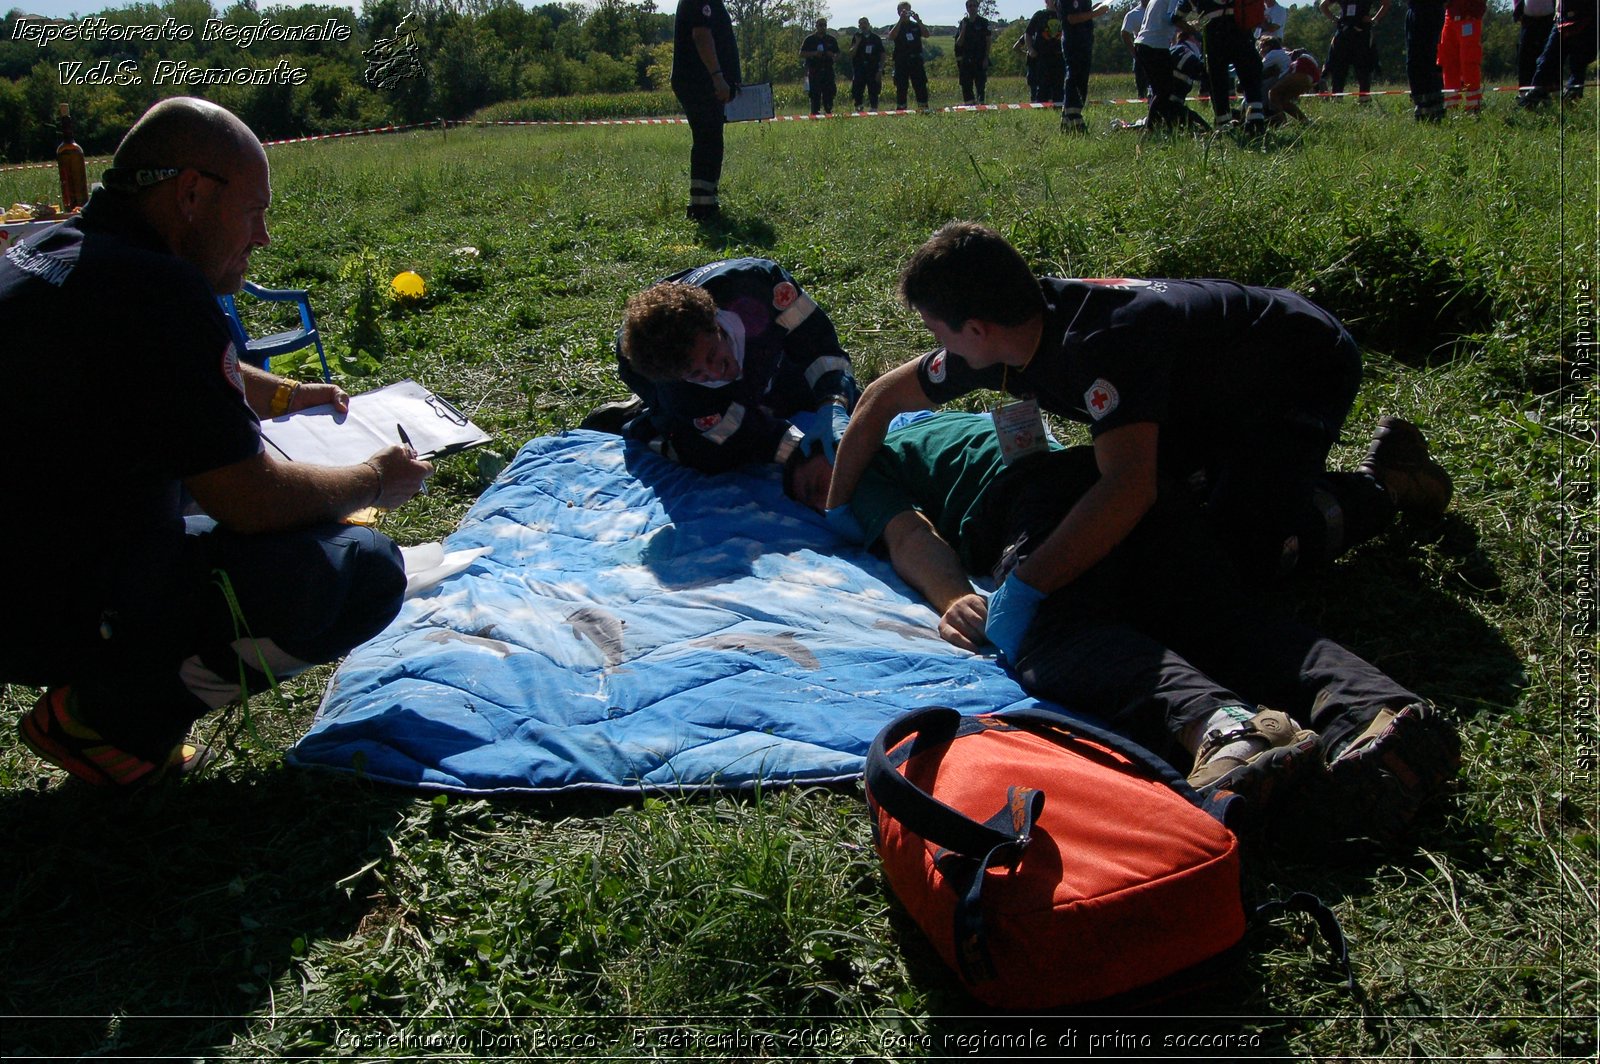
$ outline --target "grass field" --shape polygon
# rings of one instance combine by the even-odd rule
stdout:
[[[1564,115],[1514,116],[1500,96],[1483,118],[1416,128],[1397,97],[1370,109],[1314,103],[1317,125],[1248,147],[1225,138],[1151,141],[1103,132],[1113,108],[1091,107],[1092,138],[1061,138],[1050,113],[949,114],[730,128],[724,228],[703,231],[683,221],[688,135],[683,126],[454,130],[274,148],[273,245],[257,254],[252,273],[263,284],[308,286],[353,389],[412,375],[438,388],[493,434],[502,457],[531,437],[572,427],[596,402],[620,393],[611,371],[611,339],[626,294],[671,270],[738,253],[782,261],[830,312],[864,379],[928,346],[928,336],[892,295],[897,267],[928,231],[954,217],[995,224],[1046,274],[1218,276],[1303,289],[1346,319],[1368,353],[1368,374],[1338,460],[1351,465],[1381,411],[1422,422],[1456,480],[1456,506],[1440,528],[1403,528],[1281,595],[1282,602],[1453,712],[1465,737],[1460,792],[1405,855],[1258,856],[1247,876],[1252,898],[1311,889],[1335,907],[1351,940],[1361,993],[1350,995],[1308,927],[1291,919],[1251,932],[1244,954],[1207,990],[1150,1016],[987,1018],[961,993],[884,890],[858,788],[773,792],[750,798],[524,801],[427,798],[286,769],[280,752],[306,728],[331,670],[322,668],[201,731],[229,753],[204,780],[119,801],[64,784],[0,730],[0,944],[5,964],[0,1051],[8,1056],[347,1057],[878,1059],[1015,1054],[971,1051],[977,1037],[1047,1031],[1054,1055],[1158,1056],[1166,1036],[1209,1059],[1574,1059],[1596,1054],[1595,493],[1596,100]],[[447,459],[431,491],[386,519],[402,543],[442,538],[480,492],[493,461]],[[402,268],[423,273],[431,294],[419,307],[390,308],[374,290]],[[54,172],[0,173],[0,203],[48,196]],[[14,686],[3,694],[8,722],[37,694]],[[1096,80],[1095,97],[1128,94],[1112,79]]]

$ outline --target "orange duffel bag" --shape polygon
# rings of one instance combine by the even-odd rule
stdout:
[[[1246,929],[1238,838],[1223,821],[1234,796],[1222,791],[1209,804],[1168,764],[1124,737],[1043,708],[970,718],[944,707],[916,711],[886,727],[867,755],[866,786],[876,845],[893,892],[973,995],[990,1006],[1027,1010],[1057,1008],[1126,993],[1171,977],[1239,943]]]

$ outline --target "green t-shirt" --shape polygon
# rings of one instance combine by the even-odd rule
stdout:
[[[968,572],[988,568],[982,559],[988,550],[980,541],[999,534],[999,530],[982,528],[981,516],[985,492],[1006,467],[989,415],[941,411],[889,433],[884,444],[864,474],[849,504],[870,545],[876,543],[893,517],[908,510],[922,511],[945,541],[955,547]],[[1051,440],[1052,450],[1062,447]]]

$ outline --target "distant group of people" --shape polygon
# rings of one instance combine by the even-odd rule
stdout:
[[[913,97],[920,109],[928,107],[929,97],[923,48],[929,30],[906,0],[897,5],[897,22],[887,30],[897,108],[904,110]],[[814,32],[802,42],[800,56],[804,60],[811,115],[832,114],[836,90],[835,60],[842,54],[839,42],[828,30],[826,18],[817,18]],[[868,18],[860,18],[850,44],[852,102],[856,110],[878,110],[886,48],[883,38],[874,31]],[[987,77],[989,22],[977,14],[980,0],[967,0],[967,15],[958,27],[954,50],[966,102],[981,102]]]
[[[1377,61],[1373,29],[1389,12],[1391,0],[1321,0],[1319,10],[1334,25],[1325,68],[1309,50],[1284,46],[1287,10],[1275,0],[1136,0],[1124,14],[1121,31],[1148,114],[1123,128],[1195,129],[1237,125],[1250,134],[1289,120],[1308,121],[1296,101],[1326,81],[1337,95],[1353,73],[1360,102],[1367,102]],[[730,19],[722,0],[680,0],[677,10],[672,84],[688,119],[692,136],[688,217],[701,221],[716,216],[723,154],[722,106],[738,92],[739,60]],[[1406,0],[1407,76],[1416,119],[1438,122],[1452,106],[1474,114],[1482,108],[1482,32],[1487,0]],[[1059,104],[1063,132],[1087,133],[1084,109],[1093,54],[1094,22],[1112,11],[1104,0],[1045,0],[1011,47],[1026,56],[1026,78],[1032,103]],[[1596,56],[1596,0],[1514,0],[1513,16],[1518,22],[1519,106],[1538,107],[1557,91],[1563,62],[1569,70],[1563,96],[1580,98],[1589,66]],[[929,94],[923,48],[929,30],[906,0],[884,38],[862,17],[849,45],[853,108],[878,110],[886,54],[891,55],[897,109],[928,108]],[[980,13],[980,0],[966,0],[966,13],[957,26],[954,49],[963,105],[984,105],[997,27]],[[812,115],[832,114],[837,92],[837,66],[845,51],[823,17],[801,44]],[[1196,86],[1211,98],[1212,122],[1208,122],[1186,104]],[[1236,77],[1241,100],[1236,112],[1230,98]]]

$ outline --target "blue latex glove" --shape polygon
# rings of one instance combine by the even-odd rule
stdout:
[[[842,537],[856,544],[865,543],[865,534],[849,505],[845,504],[827,510],[824,516],[829,527]]]
[[[1039,605],[1046,598],[1046,593],[1025,582],[1013,571],[989,598],[985,634],[1008,661],[1014,664],[1022,641],[1035,616]]]
[[[829,463],[833,464],[837,443],[842,437],[849,423],[849,414],[839,405],[830,403],[814,415],[811,427],[799,444],[800,452],[809,458],[814,456],[819,447]]]

